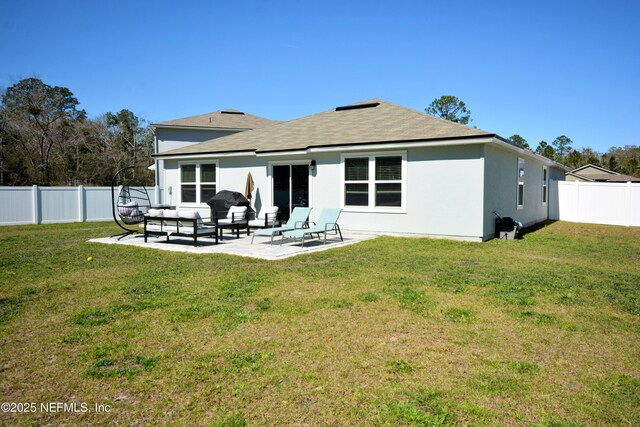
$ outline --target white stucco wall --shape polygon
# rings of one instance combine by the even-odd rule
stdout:
[[[375,212],[349,212],[346,208],[340,219],[340,226],[346,230],[418,234],[479,240],[483,237],[483,148],[480,144],[443,147],[415,148],[406,150],[407,163],[406,192],[406,209],[403,213]],[[315,221],[323,207],[343,207],[341,154],[336,152],[304,156],[244,157],[218,157],[218,190],[224,189],[243,192],[248,172],[252,174],[256,189],[252,203],[257,210],[262,206],[273,205],[270,171],[271,162],[303,161],[309,163],[313,158],[317,163],[317,170],[310,178],[310,204],[313,209],[311,219]],[[176,204],[183,208],[197,208],[204,215],[208,214],[208,206],[181,205],[179,201],[180,187],[179,164],[178,160],[166,160],[165,165],[166,181],[164,199],[167,203]],[[167,193],[172,187],[172,195]]]

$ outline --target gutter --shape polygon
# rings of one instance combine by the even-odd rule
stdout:
[[[389,149],[391,150],[428,147],[455,146],[477,144],[487,144],[492,143],[515,152],[523,156],[532,157],[547,165],[557,167],[568,173],[569,168],[534,152],[517,146],[494,133],[479,136],[442,138],[430,140],[369,142],[350,144],[319,146],[310,147],[299,149],[259,151],[255,150],[246,150],[215,152],[163,154],[153,154],[152,157],[159,159],[200,159],[216,157],[240,157],[245,156],[266,157],[287,156],[306,155],[316,153],[364,151]]]
[[[255,151],[230,151],[226,152],[215,152],[172,154],[163,155],[162,153],[156,154],[152,154],[152,158],[165,160],[170,159],[206,159],[214,157],[233,157],[252,156],[256,154]]]
[[[253,128],[230,128],[218,127],[196,126],[174,125],[153,124],[148,125],[153,129],[157,128],[172,129],[200,130],[204,130],[227,131],[240,132],[244,131],[253,130]]]
[[[553,160],[547,158],[531,150],[521,148],[515,145],[509,141],[497,135],[495,135],[492,142],[501,147],[510,149],[519,153],[527,156],[532,157],[548,165],[557,167],[562,169],[566,172],[570,171],[571,169],[564,165]]]

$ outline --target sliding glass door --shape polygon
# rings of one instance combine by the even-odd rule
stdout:
[[[291,211],[296,207],[309,207],[309,168],[308,164],[294,164],[292,165],[273,165],[273,196],[274,204],[279,207],[282,219],[285,221],[289,218]]]

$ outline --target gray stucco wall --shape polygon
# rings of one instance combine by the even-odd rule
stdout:
[[[495,232],[495,220],[494,209],[499,215],[511,217],[527,226],[548,219],[549,200],[546,205],[542,203],[543,162],[535,158],[486,143],[484,151],[484,220],[484,240],[492,238]],[[524,206],[521,210],[517,208],[518,157],[524,159],[525,165]],[[562,180],[564,176],[563,170],[554,166],[548,166],[548,180]],[[548,192],[552,187],[548,185]],[[550,193],[548,197],[554,196]]]
[[[223,131],[214,129],[210,130],[188,129],[157,128],[155,133],[158,146],[158,152],[166,151],[179,148],[190,145],[225,136],[238,132],[230,131]]]
[[[406,196],[406,208],[401,212],[356,212],[346,207],[340,219],[340,226],[346,230],[417,234],[458,238],[470,240],[481,240],[484,232],[483,215],[483,177],[484,171],[483,146],[478,144],[442,147],[414,148],[405,150],[407,161],[405,188]],[[341,155],[336,153],[316,153],[307,156],[241,157],[219,157],[218,190],[225,189],[243,192],[247,173],[252,172],[256,190],[252,204],[258,209],[262,206],[273,205],[270,166],[274,162],[310,162],[313,158],[317,163],[317,171],[310,176],[310,203],[313,208],[311,219],[316,220],[323,207],[343,207]],[[164,188],[164,200],[172,204],[177,204],[182,208],[198,209],[202,214],[208,214],[208,206],[179,205],[179,161],[167,160],[165,164],[167,182]],[[169,187],[173,188],[172,195],[168,195]]]
[[[179,148],[237,133],[237,131],[225,131],[213,129],[187,129],[165,128],[160,127],[155,129],[155,135],[156,143],[155,152],[158,153]],[[166,187],[164,169],[165,165],[163,160],[156,160],[156,181],[158,186],[162,187]]]

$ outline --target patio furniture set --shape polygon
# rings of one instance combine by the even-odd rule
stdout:
[[[337,222],[342,209],[324,208],[317,222],[312,222],[308,220],[311,208],[301,207],[294,208],[289,219],[284,225],[278,220],[278,207],[265,208],[252,220],[247,219],[247,206],[231,206],[225,218],[204,218],[196,211],[184,211],[172,209],[150,209],[144,216],[144,241],[147,242],[148,236],[165,237],[168,242],[170,236],[193,238],[194,247],[198,245],[198,238],[205,237],[214,238],[215,244],[219,244],[224,229],[230,229],[239,239],[241,230],[246,229],[249,236],[251,228],[256,228],[251,241],[252,245],[256,236],[271,237],[271,245],[275,236],[281,235],[281,246],[285,238],[300,239],[303,248],[305,242],[315,234],[320,238],[320,234],[324,235],[324,241],[326,245],[327,233],[334,232],[343,241],[342,233]]]
[[[252,228],[256,230],[251,241],[252,245],[256,235],[270,237],[272,245],[275,236],[281,235],[281,246],[285,238],[300,239],[303,247],[306,240],[316,234],[319,240],[322,233],[326,244],[327,233],[334,232],[343,241],[342,233],[337,222],[342,210],[329,208],[323,209],[316,224],[308,219],[312,208],[304,207],[295,207],[286,223],[282,224],[278,216],[279,210],[277,206],[262,208],[253,220],[250,215],[249,200],[240,193],[226,190],[222,190],[215,194],[207,203],[211,208],[211,218],[204,218],[196,211],[176,210],[175,206],[163,205],[152,205],[146,188],[135,180],[135,167],[126,167],[117,172],[112,181],[112,198],[113,216],[116,223],[124,232],[112,237],[122,238],[140,231],[139,227],[143,228],[144,241],[146,244],[148,236],[165,237],[168,242],[171,236],[192,238],[194,246],[198,246],[198,238],[213,238],[217,245],[225,229],[235,232],[236,238],[240,238],[240,230],[246,229],[248,237]]]

